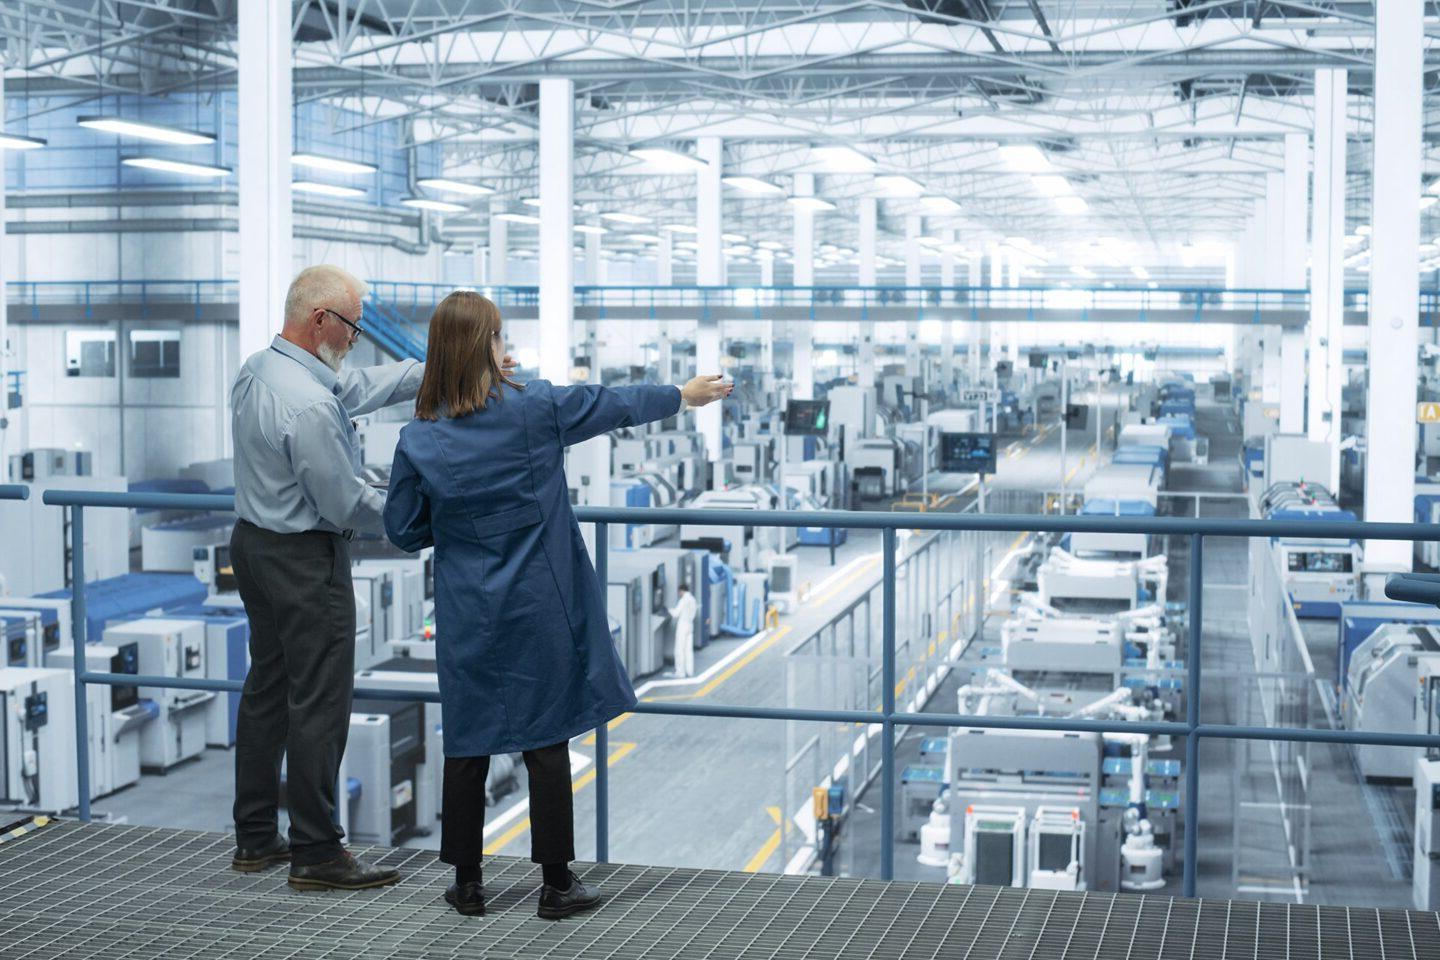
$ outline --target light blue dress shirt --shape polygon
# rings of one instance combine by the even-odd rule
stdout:
[[[360,477],[360,449],[351,417],[369,413],[388,405],[415,399],[425,366],[414,360],[343,371],[338,375],[311,353],[277,335],[269,348],[253,355],[244,364],[231,391],[235,459],[236,513],[243,519],[275,533],[293,533],[313,530],[383,532],[384,497]]]

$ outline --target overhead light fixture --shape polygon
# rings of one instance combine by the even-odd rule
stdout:
[[[445,178],[425,178],[417,181],[417,185],[424,188],[470,196],[482,196],[495,193],[494,189],[481,185],[452,180]]]
[[[1032,178],[1032,183],[1041,194],[1053,197],[1069,196],[1074,193],[1073,187],[1069,180],[1063,176],[1057,175],[1040,175]]]
[[[1087,279],[1094,279],[1098,276],[1094,271],[1084,266],[1079,265],[1071,266],[1071,272],[1077,276]]]
[[[293,165],[314,169],[324,170],[332,172],[352,174],[373,174],[378,172],[378,167],[371,164],[334,157],[304,152],[292,154],[291,160]]]
[[[922,197],[921,202],[922,207],[931,212],[938,213],[957,213],[961,211],[961,204],[946,196],[931,195]]]
[[[943,242],[941,238],[934,236],[919,236],[916,241],[922,246],[929,247],[939,247]]]
[[[1421,197],[1419,201],[1419,209],[1423,211],[1440,201],[1440,197],[1432,195]]]
[[[748,239],[742,235],[731,233],[723,233],[721,236],[722,241],[732,244],[743,243]]]
[[[681,249],[694,250],[698,250],[700,244],[696,241],[678,241],[675,245]]]
[[[1356,235],[1363,237],[1369,236],[1371,234],[1372,230],[1371,226],[1367,224],[1358,225],[1355,231]]]
[[[620,223],[629,224],[642,224],[651,222],[651,218],[623,212],[604,212],[600,214],[601,219],[609,220]]]
[[[645,161],[663,172],[674,173],[698,172],[709,169],[709,164],[701,159],[674,149],[656,147],[631,148],[629,154]]]
[[[1088,203],[1080,196],[1061,196],[1053,198],[1056,206],[1061,212],[1070,215],[1079,215],[1088,212]]]
[[[537,197],[530,197],[528,198],[523,198],[521,202],[525,205],[536,208],[538,209],[541,205],[541,200]]]
[[[469,209],[463,205],[424,197],[407,197],[400,200],[402,205],[434,212],[451,213],[458,213],[465,212]]]
[[[216,139],[214,135],[184,130],[151,123],[110,116],[81,116],[76,120],[80,126],[124,136],[176,145],[200,145],[213,144]]]
[[[821,198],[812,196],[790,196],[787,201],[798,209],[815,212],[835,210],[837,206]]]
[[[722,182],[729,186],[747,193],[762,195],[783,196],[785,192],[783,188],[773,183],[758,178],[746,176],[728,176],[722,178]]]
[[[1022,173],[1047,173],[1052,170],[1053,166],[1042,150],[1033,144],[1001,145],[998,151],[1004,161],[1012,170]]]
[[[31,150],[44,147],[48,142],[44,139],[15,134],[0,133],[0,149]]]
[[[918,182],[908,176],[900,175],[882,175],[875,178],[875,183],[886,193],[891,196],[914,197],[921,196],[924,192],[924,187]]]
[[[627,240],[644,243],[659,243],[665,239],[658,235],[642,233],[628,234]]]
[[[574,227],[575,232],[592,235],[603,235],[609,232],[606,228],[600,225],[588,224],[576,224]]]
[[[296,192],[346,198],[364,197],[366,192],[358,188],[321,182],[298,180],[291,183],[292,190]]]
[[[768,241],[761,241],[756,245],[761,248],[776,251],[784,249],[784,244],[776,241]]]
[[[1132,274],[1138,279],[1147,281],[1151,279],[1151,274],[1143,265],[1135,264],[1130,269]]]
[[[175,173],[190,176],[216,178],[228,176],[233,172],[228,168],[211,165],[152,157],[143,156],[123,158],[121,162],[125,165],[164,172]]]
[[[528,214],[510,213],[506,212],[493,215],[495,219],[513,223],[533,225],[537,225],[541,222],[539,218]]]
[[[823,145],[809,148],[812,160],[824,166],[829,172],[844,173],[866,173],[874,169],[876,163],[874,159],[851,147],[838,145]]]

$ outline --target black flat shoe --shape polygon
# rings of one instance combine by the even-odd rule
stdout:
[[[444,893],[444,900],[459,913],[468,916],[478,916],[486,914],[482,882],[472,881],[461,885],[452,883]]]
[[[288,842],[277,834],[264,844],[253,846],[238,845],[232,861],[232,869],[239,872],[259,872],[274,864],[291,860],[291,854]]]
[[[567,890],[561,891],[549,885],[543,885],[540,893],[537,916],[543,919],[558,920],[595,907],[601,902],[601,895],[598,887],[585,885],[573,872],[569,874],[571,883]]]
[[[399,878],[398,869],[377,867],[355,857],[347,851],[336,859],[312,865],[297,865],[292,863],[288,880],[289,885],[298,889],[313,890],[319,889],[352,890],[368,889],[394,884]]]

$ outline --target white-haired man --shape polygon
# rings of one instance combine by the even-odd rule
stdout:
[[[399,872],[365,863],[346,852],[335,820],[337,776],[348,733],[353,691],[356,621],[348,541],[355,531],[383,531],[384,496],[361,479],[359,449],[351,417],[415,398],[424,369],[415,359],[342,372],[342,363],[360,336],[365,284],[335,266],[314,266],[296,276],[287,294],[283,329],[267,349],[247,358],[231,391],[238,521],[230,544],[233,568],[250,624],[251,663],[239,708],[235,756],[236,870],[251,872],[290,859],[289,884],[302,888],[361,889],[395,883]],[[278,835],[278,807],[282,758],[287,756],[289,843]]]

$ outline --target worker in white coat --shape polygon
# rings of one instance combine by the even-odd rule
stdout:
[[[678,677],[690,677],[694,671],[694,632],[698,603],[686,584],[681,583],[678,588],[678,599],[675,607],[669,609],[669,613],[675,622],[675,646],[674,650],[675,672]]]

